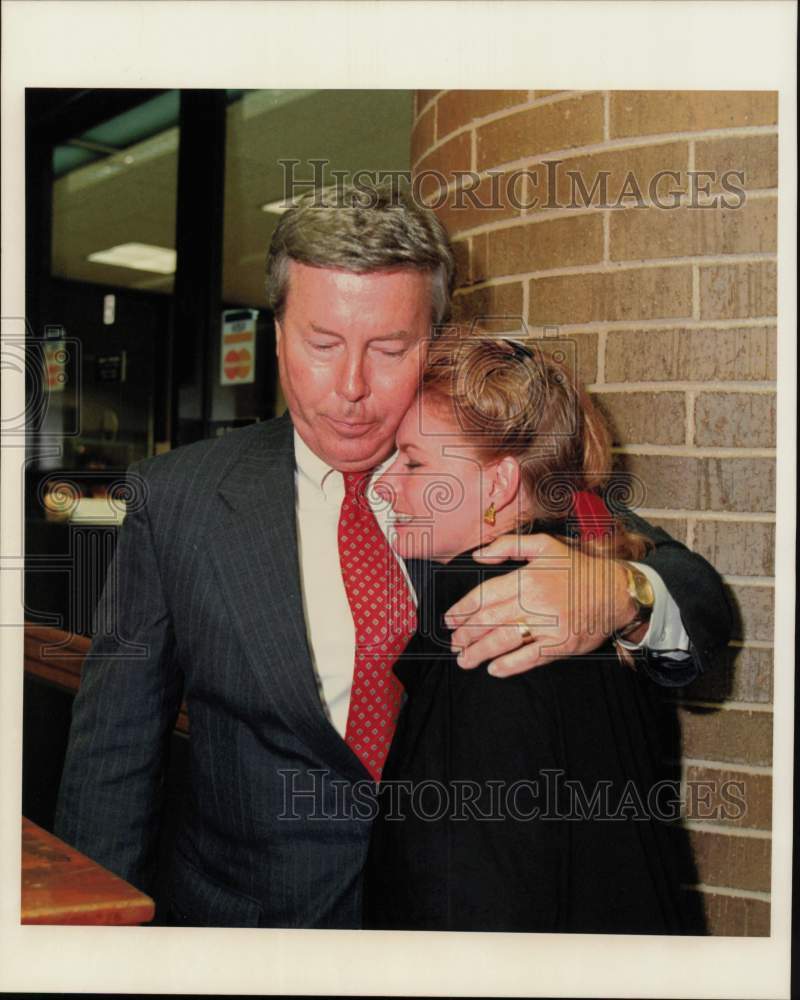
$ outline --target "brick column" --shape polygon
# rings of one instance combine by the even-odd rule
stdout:
[[[760,936],[769,934],[775,466],[777,95],[765,92],[595,92],[523,91],[418,91],[411,156],[419,188],[453,236],[459,268],[456,317],[490,314],[525,320],[532,335],[568,339],[577,345],[577,368],[612,423],[618,460],[643,480],[648,494],[641,513],[708,558],[724,576],[740,619],[726,670],[697,681],[677,698],[683,750],[682,772],[687,783],[741,781],[747,810],[742,817],[703,818],[698,808],[688,822],[711,933]]]

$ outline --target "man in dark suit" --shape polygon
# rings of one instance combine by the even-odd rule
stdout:
[[[454,266],[446,234],[432,213],[384,188],[364,204],[363,192],[337,192],[337,203],[323,208],[311,201],[285,213],[273,239],[268,260],[268,302],[275,313],[280,373],[288,415],[140,463],[130,471],[132,494],[76,702],[56,821],[58,835],[139,887],[150,886],[162,798],[164,753],[182,697],[188,702],[191,759],[188,804],[177,833],[168,894],[173,920],[192,925],[357,928],[361,922],[361,875],[369,839],[371,804],[360,794],[381,772],[354,735],[358,621],[342,550],[342,516],[353,478],[383,467],[393,450],[395,430],[416,392],[430,326],[447,318]],[[482,595],[490,629],[458,635],[467,669],[490,657],[516,670],[541,663],[542,647],[514,625],[531,605],[564,621],[564,656],[596,648],[602,638],[595,624],[608,620],[634,643],[645,640],[641,663],[663,683],[686,683],[728,639],[728,611],[718,578],[709,565],[658,530],[647,528],[657,544],[646,565],[636,568],[645,591],[631,589],[631,566],[615,566],[611,585],[589,596],[575,627],[562,575],[519,570],[510,584],[487,580]],[[361,698],[390,736],[395,719],[378,694]],[[383,558],[378,531],[355,574]],[[395,570],[395,591],[411,585]]]

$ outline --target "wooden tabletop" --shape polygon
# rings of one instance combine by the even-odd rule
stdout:
[[[152,899],[29,820],[22,817],[22,902],[21,923],[26,924],[121,925],[143,924],[153,919],[155,906]]]
[[[89,638],[58,629],[25,622],[25,641],[24,664],[26,674],[48,682],[73,694],[78,692],[82,665],[92,643]],[[175,726],[176,731],[188,735],[188,714],[186,704],[183,702]]]

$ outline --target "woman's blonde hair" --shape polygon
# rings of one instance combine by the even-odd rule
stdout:
[[[510,455],[520,464],[524,521],[563,522],[571,517],[576,493],[586,491],[600,495],[611,474],[610,434],[605,421],[584,388],[570,376],[563,364],[531,342],[471,334],[455,333],[431,342],[422,380],[423,399],[450,411],[482,462],[489,462]],[[584,549],[630,559],[641,558],[650,542],[644,536],[631,532],[612,512],[599,538],[574,540]]]

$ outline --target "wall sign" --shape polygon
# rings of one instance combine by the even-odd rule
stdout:
[[[107,383],[121,383],[126,381],[127,353],[124,349],[120,353],[98,356],[95,361],[95,381]]]
[[[44,341],[44,357],[47,385],[49,392],[63,392],[67,381],[66,363],[67,353],[63,339]]]
[[[249,384],[255,382],[255,338],[258,310],[239,309],[224,311],[222,316],[220,385]]]

